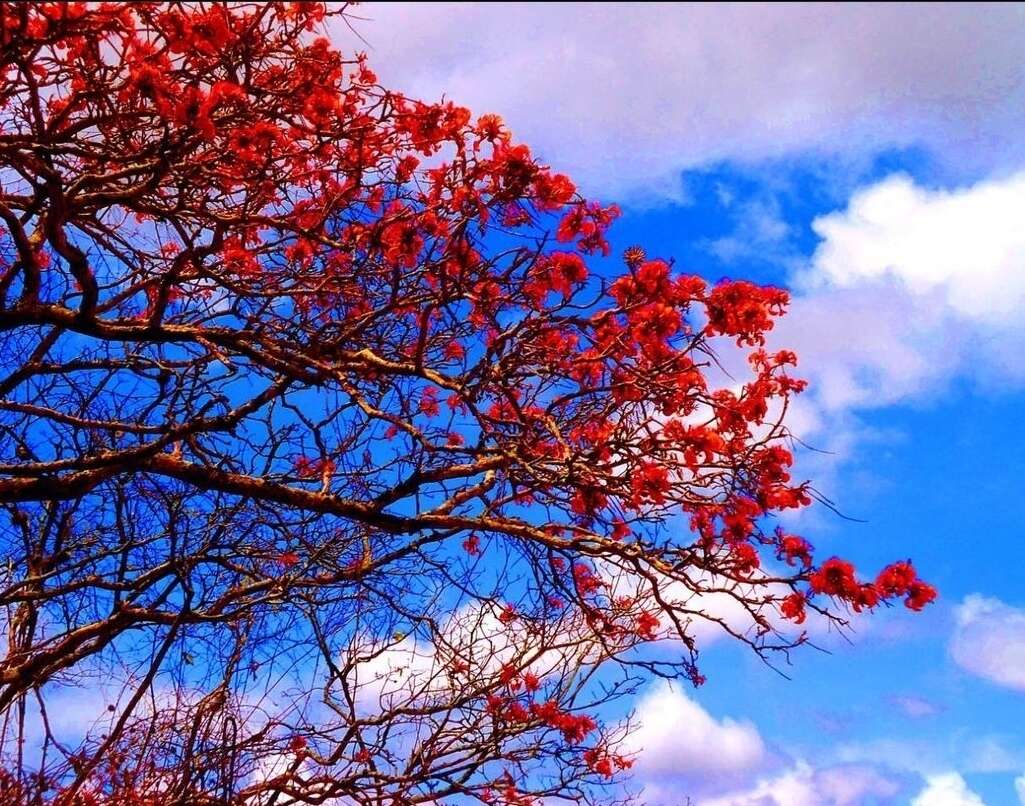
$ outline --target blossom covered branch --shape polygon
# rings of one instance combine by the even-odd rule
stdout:
[[[426,104],[380,86],[362,55],[346,59],[321,35],[327,12],[319,3],[0,3],[0,332],[0,491],[8,565],[0,582],[8,647],[0,662],[0,710],[38,699],[45,739],[39,771],[0,785],[58,802],[123,803],[175,788],[200,802],[279,803],[419,803],[459,794],[487,803],[524,803],[550,795],[600,802],[632,760],[615,748],[624,729],[601,724],[597,708],[655,674],[700,680],[694,624],[708,619],[763,654],[796,646],[809,611],[829,620],[894,599],[920,610],[936,593],[903,561],[865,581],[842,559],[817,560],[809,542],[773,526],[772,515],[811,503],[811,487],[792,479],[785,410],[805,383],[792,375],[796,355],[766,350],[764,337],[787,306],[787,292],[736,280],[712,284],[632,247],[611,274],[607,232],[619,211],[581,198],[571,180],[543,165],[492,115],[477,116],[450,102]],[[45,702],[62,685],[96,675],[117,683],[106,730],[63,737],[46,721]],[[716,352],[745,350],[749,376],[733,383],[717,368]],[[744,627],[701,606],[708,597],[727,597],[748,616]],[[618,668],[620,682],[595,684],[598,669]]]

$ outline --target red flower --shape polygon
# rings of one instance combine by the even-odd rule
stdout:
[[[206,95],[196,87],[189,87],[184,92],[174,111],[174,118],[177,123],[184,127],[192,128],[205,139],[212,139],[215,134],[215,127],[209,116],[209,107],[206,101]]]
[[[910,562],[897,562],[886,567],[877,575],[876,586],[886,597],[902,596],[906,594],[917,579],[917,574]]]
[[[635,623],[635,631],[637,635],[646,640],[653,640],[657,637],[656,631],[660,625],[659,619],[651,613],[643,612],[637,616]]]
[[[870,584],[861,585],[851,601],[855,612],[860,612],[863,608],[872,609],[879,603],[880,595],[874,586]]]
[[[446,359],[453,360],[457,360],[462,359],[465,355],[465,350],[461,343],[455,340],[451,340],[446,346],[444,350],[444,355]]]
[[[919,580],[913,583],[909,588],[907,597],[905,600],[905,606],[911,610],[920,611],[928,604],[932,602],[936,599],[938,594],[935,588],[930,585]]]
[[[645,503],[662,504],[670,488],[670,484],[666,468],[653,462],[642,460],[634,471],[631,478],[632,502],[634,506],[638,507]]]
[[[422,391],[419,405],[420,411],[429,417],[436,417],[440,412],[440,408],[438,400],[438,390],[434,387],[427,387]]]
[[[607,496],[599,490],[592,488],[583,488],[575,491],[570,502],[571,510],[577,515],[584,517],[590,517],[600,510],[606,507],[608,502]]]
[[[575,186],[569,178],[562,174],[551,174],[547,172],[540,172],[534,180],[535,205],[542,210],[554,210],[562,207],[571,200],[576,190]]]
[[[500,682],[504,685],[510,685],[517,678],[519,673],[517,668],[511,664],[504,664],[500,672]]]
[[[854,576],[854,569],[852,564],[835,557],[826,561],[809,578],[810,585],[813,592],[849,599],[854,598],[861,589]]]
[[[480,140],[494,143],[503,142],[508,142],[509,138],[508,132],[505,128],[501,117],[495,114],[485,114],[480,117],[475,128]]]
[[[613,526],[610,538],[615,541],[621,541],[628,537],[632,534],[630,527],[621,519],[617,519],[613,521],[612,527]]]
[[[322,459],[313,459],[303,456],[298,456],[293,461],[293,465],[297,476],[301,478],[305,479],[329,476],[334,472],[335,468],[334,462]]]
[[[279,556],[278,561],[287,569],[297,564],[300,560],[299,556],[295,551],[289,550],[284,552]]]
[[[764,333],[773,327],[772,317],[781,315],[789,300],[787,292],[780,289],[759,286],[745,281],[729,281],[718,284],[708,295],[706,307],[711,332],[737,337],[737,344],[760,345],[764,343]]]
[[[596,576],[591,568],[581,563],[574,563],[573,570],[574,583],[577,591],[580,596],[587,596],[596,592],[604,585],[600,578]]]
[[[891,564],[882,570],[876,579],[876,585],[882,596],[889,598],[905,596],[905,607],[917,611],[922,609],[937,598],[937,591],[930,585],[919,579],[915,570],[910,562],[905,561]]]
[[[504,624],[509,624],[517,618],[517,610],[515,606],[511,604],[507,604],[498,616],[499,621]]]
[[[557,702],[552,699],[542,704],[532,703],[530,709],[531,715],[546,725],[562,732],[564,739],[569,743],[577,744],[584,740],[588,734],[597,728],[597,722],[591,717],[584,714],[574,715],[560,709]]]
[[[760,559],[757,550],[749,543],[743,542],[735,545],[732,549],[732,554],[735,564],[736,573],[743,575],[749,575],[760,566]]]
[[[575,287],[587,280],[589,273],[581,257],[577,253],[563,252],[555,252],[539,263],[525,290],[533,299],[534,304],[540,306],[548,293],[553,291],[562,294],[564,298],[569,298],[574,292]]]
[[[336,117],[339,110],[339,99],[337,93],[321,88],[316,90],[307,98],[304,108],[304,114],[314,125],[322,125],[326,124]]]
[[[633,765],[633,760],[617,754],[610,754],[600,748],[590,748],[584,752],[584,761],[592,771],[604,777],[611,778],[616,771],[628,769]]]
[[[777,531],[777,538],[779,541],[779,556],[785,559],[788,565],[794,565],[795,560],[800,560],[803,566],[806,568],[810,567],[812,562],[811,553],[811,546],[807,541],[799,537],[791,535],[783,535],[781,531]]]
[[[805,603],[805,597],[800,593],[795,592],[784,598],[781,604],[781,612],[784,618],[792,620],[797,624],[801,624],[806,620]]]

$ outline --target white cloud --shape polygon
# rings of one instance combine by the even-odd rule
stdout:
[[[956,626],[949,646],[951,657],[960,667],[973,674],[1005,687],[1025,691],[1025,611],[1006,604],[997,599],[974,594],[966,597],[956,610]]]
[[[911,806],[985,806],[984,802],[976,793],[969,789],[964,779],[957,772],[950,772],[928,777],[925,788],[912,800]]]
[[[1025,774],[1016,778],[1014,781],[1015,790],[1019,801],[1022,806],[1025,806]]]
[[[766,750],[758,731],[752,723],[728,718],[716,719],[676,687],[661,682],[654,685],[638,704],[636,714],[638,728],[627,740],[627,750],[639,753],[636,768],[637,773],[646,779],[711,777],[718,781],[746,776],[756,771],[765,760]]]
[[[944,311],[910,295],[906,290],[887,282],[845,289],[824,287],[794,297],[789,313],[778,325],[773,336],[773,343],[794,348],[799,356],[799,373],[813,383],[804,400],[814,399],[816,406],[831,414],[848,410],[886,405],[920,395],[951,375],[959,362],[959,349],[943,349],[948,320]],[[833,425],[820,414],[819,425]]]
[[[449,690],[450,682],[435,655],[435,647],[427,642],[419,642],[408,636],[399,641],[388,644],[367,647],[363,649],[365,660],[354,665],[350,673],[350,685],[354,688],[356,705],[363,711],[377,712]]]
[[[1009,164],[1023,152],[1019,111],[1025,98],[1020,41],[1025,32],[1025,16],[1014,4],[986,8],[931,5],[815,6],[814,5],[701,6],[637,6],[628,9],[610,4],[366,4],[355,13],[368,19],[355,24],[367,42],[372,63],[385,84],[434,99],[444,94],[478,112],[498,111],[520,136],[589,190],[609,194],[680,194],[679,171],[727,159],[751,160],[808,152],[842,153],[846,157],[912,143],[934,149],[947,165],[976,171]],[[338,24],[334,36],[344,49],[368,47]]]
[[[924,189],[907,176],[897,174],[854,194],[846,210],[817,218],[812,227],[823,240],[813,258],[815,277],[845,289],[889,277],[897,279],[914,297],[928,297],[935,292],[939,302],[957,316],[977,321],[999,323],[1018,316],[1025,289],[1025,229],[1021,225],[1021,211],[1025,196],[1025,172],[1004,179],[987,181],[953,191]]]
[[[699,806],[859,806],[866,803],[905,803],[919,787],[911,806],[984,806],[981,800],[968,787],[961,775],[969,773],[1003,773],[1022,770],[1022,754],[1003,745],[999,737],[962,735],[943,741],[908,742],[895,738],[866,743],[818,747],[814,762],[766,744],[754,723],[728,718],[716,719],[693,700],[663,682],[653,686],[641,700],[636,715],[637,731],[628,738],[627,750],[639,753],[635,771],[644,788],[643,799],[654,806],[676,806],[686,794]],[[1015,786],[1025,793],[1025,774]]]
[[[922,697],[914,695],[902,695],[890,697],[890,702],[898,708],[904,715],[914,719],[921,719],[931,717],[941,713],[942,710],[940,706]]]
[[[789,315],[780,324],[774,340],[795,346],[802,358],[801,371],[812,375],[815,401],[827,411],[885,405],[932,392],[959,372],[985,383],[1025,380],[1025,260],[1025,232],[1018,212],[1025,206],[1025,176],[1024,172],[1001,181],[989,181],[953,191],[923,189],[902,175],[891,177],[856,193],[845,210],[818,218],[812,226],[822,239],[807,269],[796,277],[798,289]]]
[[[990,180],[954,190],[927,189],[898,174],[855,192],[845,209],[815,219],[812,227],[822,240],[805,266],[792,274],[792,305],[771,335],[771,345],[794,349],[799,357],[798,374],[810,381],[809,390],[799,398],[789,421],[794,434],[828,455],[804,453],[797,470],[830,495],[837,466],[873,437],[858,417],[868,410],[904,403],[927,403],[957,379],[987,391],[1019,389],[1025,384],[1025,231],[1015,214],[1025,207],[1025,172],[999,180]]]
[[[697,806],[853,806],[864,803],[867,798],[890,798],[900,790],[900,785],[869,766],[849,765],[816,769],[807,763],[799,760],[794,767],[772,777],[761,779],[748,789],[729,793],[719,797],[700,800]]]
[[[570,613],[564,619],[550,622],[542,632],[526,619],[503,623],[501,606],[491,603],[473,602],[455,610],[442,620],[438,631],[429,635],[395,635],[384,641],[366,633],[356,636],[342,660],[347,686],[351,689],[357,708],[364,714],[434,701],[448,701],[459,686],[471,684],[482,689],[495,683],[507,662],[542,679],[568,674],[594,662],[601,647],[584,620]],[[467,678],[453,676],[453,670],[458,664]]]

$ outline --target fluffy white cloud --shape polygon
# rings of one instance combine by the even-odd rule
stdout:
[[[977,170],[1008,163],[1023,153],[1020,109],[1025,98],[1020,42],[1025,30],[1025,17],[1016,6],[962,7],[769,5],[743,6],[661,5],[625,7],[609,4],[368,4],[357,9],[354,26],[366,44],[340,23],[333,34],[343,48],[367,50],[382,81],[427,98],[445,95],[478,111],[499,111],[519,135],[590,190],[615,195],[638,191],[646,195],[680,193],[679,171],[725,159],[751,160],[812,151],[854,155],[896,145],[920,144],[932,148],[950,165]]]
[[[1025,611],[1006,604],[997,599],[974,594],[965,598],[956,610],[956,627],[949,646],[952,659],[966,671],[1005,687],[1025,691]]]
[[[867,798],[890,798],[900,790],[900,785],[871,767],[852,765],[817,769],[802,761],[780,774],[759,780],[750,788],[699,801],[699,806],[854,806],[865,802]]]
[[[821,239],[812,256],[792,276],[792,305],[771,336],[773,346],[793,348],[800,357],[799,373],[810,381],[809,391],[800,396],[788,420],[795,435],[827,453],[804,453],[798,469],[802,476],[814,478],[819,488],[834,494],[836,467],[875,436],[859,418],[866,410],[908,402],[927,402],[957,379],[984,390],[1021,388],[1025,383],[1025,233],[1014,213],[1025,208],[1025,173],[951,190],[926,189],[899,174],[857,191],[844,209],[815,219],[812,227]]]
[[[943,346],[949,318],[943,309],[932,306],[891,282],[879,282],[845,289],[823,286],[794,297],[789,314],[778,324],[772,342],[797,349],[800,361],[799,372],[813,382],[809,394],[804,400],[813,399],[817,406],[832,414],[853,409],[886,405],[922,394],[949,377],[957,368],[962,350],[954,345]],[[833,425],[820,414],[816,423],[821,427]]]
[[[368,646],[363,649],[365,661],[354,664],[349,675],[349,682],[355,692],[355,702],[360,709],[371,713],[380,711],[446,691],[450,688],[450,681],[444,673],[443,664],[438,662],[433,645],[428,642],[419,642],[408,636],[399,641],[375,646]]]
[[[1016,778],[1014,782],[1015,790],[1019,801],[1022,806],[1025,806],[1025,774]]]
[[[708,778],[721,781],[746,776],[757,771],[766,758],[766,749],[757,729],[752,723],[729,718],[717,719],[677,688],[665,683],[656,683],[638,703],[636,714],[638,729],[628,738],[627,750],[640,753],[635,771],[646,780],[665,778],[681,779]]]
[[[1025,289],[1025,229],[1021,225],[1021,211],[1025,196],[1025,172],[1000,180],[984,181],[970,187],[949,191],[922,188],[906,175],[894,175],[853,195],[846,210],[817,218],[812,227],[823,240],[812,259],[817,278],[844,288],[862,285],[888,277],[898,280],[914,297],[938,296],[937,302],[961,317],[993,324],[1019,318]]]
[[[911,806],[985,806],[984,801],[974,792],[970,789],[962,776],[955,772],[950,772],[928,777],[924,788],[912,801]]]
[[[796,277],[798,290],[790,315],[780,324],[777,341],[796,346],[802,359],[802,370],[813,375],[816,402],[828,410],[884,405],[931,391],[957,373],[967,373],[983,384],[998,376],[1004,381],[1025,379],[1025,258],[1025,228],[1021,228],[1019,211],[1025,206],[1025,177],[1024,173],[998,181],[988,181],[954,191],[923,189],[903,175],[893,176],[856,193],[845,210],[816,219],[812,227],[822,239],[807,268]]]
[[[495,604],[472,602],[438,619],[440,630],[429,635],[394,635],[385,640],[368,634],[357,634],[340,661],[347,684],[361,713],[373,713],[440,699],[447,702],[457,687],[467,684],[450,673],[458,661],[473,677],[473,686],[494,683],[501,674],[505,664],[512,663],[542,679],[572,673],[596,660],[601,647],[583,618],[566,618],[550,625],[550,630],[539,632],[527,620],[514,620],[510,625],[502,622],[502,608]]]
[[[717,719],[682,692],[662,683],[652,686],[637,707],[636,719],[638,728],[628,741],[627,750],[640,753],[635,771],[644,788],[644,800],[654,806],[675,806],[687,795],[699,806],[852,806],[872,802],[905,802],[918,789],[911,806],[984,806],[982,801],[967,785],[961,774],[1004,772],[1022,770],[1022,754],[1007,748],[994,736],[959,737],[951,742],[905,742],[897,739],[822,748],[814,763],[766,744],[754,723],[729,718]],[[1025,774],[1015,786],[1025,793]],[[955,763],[960,772],[951,771]]]

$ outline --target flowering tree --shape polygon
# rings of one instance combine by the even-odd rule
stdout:
[[[484,803],[527,804],[540,797],[602,802],[622,796],[612,785],[633,760],[618,746],[630,721],[601,720],[611,703],[654,674],[698,682],[696,624],[711,621],[766,656],[806,641],[803,625],[899,599],[918,610],[936,595],[904,561],[863,582],[842,559],[816,560],[806,540],[773,527],[772,514],[810,504],[811,488],[790,478],[785,415],[789,398],[802,390],[792,352],[766,352],[763,339],[787,304],[786,292],[738,281],[711,285],[633,247],[613,270],[605,234],[618,211],[580,198],[570,180],[538,163],[493,114],[476,118],[453,103],[421,103],[381,87],[361,56],[346,60],[319,33],[326,11],[315,3],[0,3],[0,501],[5,648],[0,661],[5,803],[422,803],[457,796]],[[73,694],[97,705],[88,725],[68,726],[59,704]],[[740,382],[723,375],[715,354],[745,351],[750,373]]]

